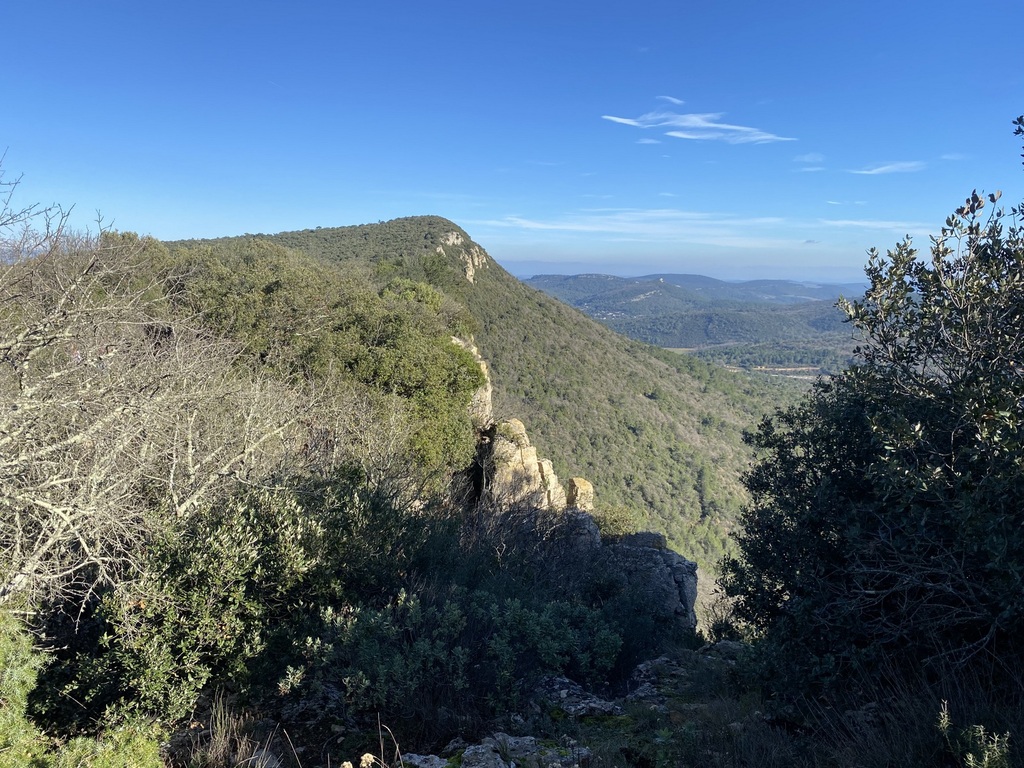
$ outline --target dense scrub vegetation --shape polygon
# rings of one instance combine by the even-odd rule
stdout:
[[[675,549],[698,561],[707,572],[715,573],[719,559],[729,551],[729,536],[747,495],[738,480],[749,459],[741,433],[774,406],[795,399],[797,390],[764,378],[738,376],[713,365],[625,339],[583,315],[516,280],[490,259],[467,280],[464,261],[478,248],[460,227],[440,217],[417,217],[361,226],[319,229],[260,236],[261,240],[296,249],[317,259],[325,267],[366,275],[379,287],[395,280],[425,281],[450,303],[466,308],[465,330],[471,331],[494,379],[496,416],[522,418],[541,453],[551,458],[560,477],[583,475],[596,485],[599,507],[632,508],[648,518],[645,526],[665,532]],[[174,247],[237,247],[237,238]]]
[[[60,211],[0,210],[0,766],[237,766],[257,763],[262,746],[289,742],[294,765],[334,765],[377,744],[385,724],[402,746],[428,749],[502,725],[577,736],[595,745],[594,765],[959,766],[1021,764],[1015,740],[1024,725],[1021,479],[1024,328],[1024,210],[1015,207],[1009,224],[976,193],[948,220],[925,257],[906,242],[868,262],[869,290],[843,307],[862,338],[856,363],[769,417],[747,438],[759,455],[743,486],[727,473],[742,460],[728,437],[761,410],[769,385],[625,339],[478,262],[473,283],[462,269],[472,242],[449,222],[433,218],[346,230],[167,244],[125,233],[69,234]],[[720,535],[732,509],[745,505],[737,550],[726,557],[723,584],[730,600],[708,632],[748,640],[696,653],[673,613],[612,573],[600,550],[578,548],[569,516],[474,498],[467,475],[477,435],[467,407],[483,376],[474,358],[451,338],[471,334],[487,352],[509,414],[533,413],[544,440],[563,440],[589,476],[614,480],[610,497],[682,512],[656,519],[676,537]],[[551,713],[522,712],[531,685],[540,675],[564,675],[595,690],[619,691],[637,662],[665,653],[662,705],[631,704],[622,715],[557,722]],[[636,519],[628,505],[610,504],[605,519],[609,532]]]
[[[60,210],[37,231],[23,228],[33,212],[5,210],[0,334],[2,413],[0,601],[2,605],[0,759],[19,766],[200,764],[205,752],[182,732],[160,751],[157,740],[227,707],[247,713],[255,739],[273,737],[258,725],[269,718],[301,742],[317,765],[365,748],[381,717],[406,744],[430,744],[477,730],[514,710],[533,678],[563,673],[590,685],[613,685],[640,659],[688,639],[668,631],[677,621],[609,577],[604,563],[563,545],[564,520],[532,510],[473,503],[463,476],[477,449],[468,403],[484,377],[473,356],[451,340],[478,323],[462,304],[416,276],[446,282],[429,249],[421,272],[345,267],[258,238],[166,245],[123,232],[81,238],[65,232]]]

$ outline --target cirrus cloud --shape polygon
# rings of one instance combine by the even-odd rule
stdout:
[[[757,144],[797,140],[794,138],[781,136],[756,128],[723,122],[724,113],[678,113],[670,111],[653,111],[635,118],[627,118],[610,115],[601,115],[603,119],[619,124],[646,129],[655,128],[667,129],[665,135],[682,139],[706,141],[721,141],[732,144],[741,144],[752,143]]]
[[[922,171],[926,166],[926,163],[919,161],[902,161],[889,163],[860,170],[849,170],[850,173],[861,175],[877,175],[893,173],[901,173]]]
[[[887,231],[901,235],[928,236],[932,228],[927,224],[921,222],[894,220],[853,219],[819,219],[818,224],[832,228],[879,230]]]
[[[491,227],[560,234],[568,237],[598,235],[607,242],[684,243],[751,248],[761,248],[773,246],[793,246],[794,240],[780,235],[779,230],[786,222],[783,218],[768,216],[744,216],[738,214],[665,208],[644,209],[632,208],[590,208],[570,212],[547,218],[534,218],[512,215],[476,223]]]

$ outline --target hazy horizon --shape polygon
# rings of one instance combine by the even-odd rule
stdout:
[[[659,275],[667,275],[671,274],[703,276],[727,282],[744,282],[760,280],[773,280],[831,285],[867,284],[867,279],[862,271],[859,277],[855,275],[850,279],[821,279],[799,275],[767,273],[750,276],[746,275],[731,276],[700,271],[655,269],[645,270],[622,266],[609,269],[590,269],[586,262],[515,262],[503,263],[497,262],[520,281],[542,276],[576,276],[589,274],[606,275],[630,279],[637,279]]]

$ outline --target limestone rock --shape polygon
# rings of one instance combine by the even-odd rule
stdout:
[[[485,252],[475,245],[470,248],[462,252],[462,259],[464,264],[466,277],[470,283],[475,282],[475,274],[476,270],[489,266]]]
[[[659,532],[639,532],[623,536],[619,539],[619,543],[626,546],[651,548],[663,551],[667,549],[667,541],[665,536]]]
[[[590,514],[583,512],[574,512],[570,509],[566,513],[563,523],[563,534],[560,540],[563,550],[569,557],[576,557],[580,555],[589,555],[601,549],[602,545],[601,535],[596,522]]]
[[[592,757],[592,751],[573,742],[557,746],[541,744],[533,736],[516,737],[500,732],[483,739],[480,743],[465,747],[457,761],[461,768],[555,768],[581,768],[590,764]],[[403,755],[403,763],[414,768],[441,768],[452,763],[431,755]]]
[[[402,755],[402,764],[407,768],[444,768],[448,765],[448,761],[436,755],[421,755],[413,753],[407,753]]]
[[[534,508],[559,511],[566,507],[565,492],[557,478],[550,461],[538,457],[536,448],[531,445],[524,424],[519,419],[511,419],[497,425],[490,439],[490,456],[485,458],[484,472],[488,477],[488,489],[492,498],[502,503],[527,505]]]
[[[593,512],[595,498],[593,485],[587,480],[581,477],[574,477],[569,479],[566,489],[567,505],[572,508],[587,512]]]
[[[474,428],[480,433],[494,425],[493,412],[493,388],[487,362],[483,359],[475,345],[471,342],[452,336],[452,342],[471,353],[483,373],[484,383],[474,393],[471,400],[469,411]]]
[[[545,458],[539,460],[539,468],[542,482],[544,486],[547,508],[557,510],[565,509],[567,504],[566,493],[559,482],[551,461]]]
[[[595,716],[621,715],[624,711],[618,704],[608,701],[588,692],[580,685],[564,677],[548,677],[541,680],[533,696],[542,702],[555,707],[571,717],[577,718]]]
[[[697,593],[697,564],[668,549],[663,535],[655,533],[642,533],[623,537],[605,545],[608,572],[619,574],[629,589],[659,614],[676,623],[681,630],[692,630],[696,628],[697,621],[694,609]]]
[[[674,689],[679,687],[679,683],[686,678],[687,672],[665,655],[639,664],[634,670],[628,682],[629,692],[626,697],[627,702],[641,704],[648,708],[662,712],[667,712],[667,698],[662,689]]]
[[[486,253],[478,246],[474,244],[466,248],[465,245],[466,241],[462,234],[456,231],[445,233],[441,238],[443,245],[436,246],[436,252],[446,256],[445,245],[455,249],[464,266],[466,278],[470,283],[474,283],[476,270],[489,266]]]
[[[707,646],[702,649],[702,653],[720,658],[729,664],[735,665],[749,649],[748,645],[739,641],[731,640],[721,640],[714,644]]]
[[[491,738],[482,743],[472,746],[463,751],[461,764],[462,768],[508,768],[509,763],[502,759],[498,746]]]
[[[473,395],[470,406],[470,417],[478,435],[477,458],[471,474],[476,497],[506,505],[525,506],[540,510],[561,511],[569,507],[590,511],[593,509],[594,487],[582,477],[571,479],[571,502],[555,471],[551,460],[538,456],[536,448],[532,445],[522,421],[513,418],[495,425],[493,410],[493,392],[488,365],[472,342],[452,337],[452,341],[471,353],[484,374],[484,383]],[[462,237],[457,233],[449,233],[448,239]]]

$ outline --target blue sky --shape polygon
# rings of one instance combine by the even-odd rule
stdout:
[[[1023,3],[926,0],[591,2],[303,2],[90,2],[6,3],[1,134],[6,179],[23,175],[18,201],[75,205],[75,226],[90,227],[98,209],[117,228],[173,239],[357,224],[422,213],[450,217],[514,274],[693,272],[725,278],[771,277],[837,281],[859,279],[869,246],[887,247],[911,233],[920,247],[971,190],[1002,190],[1007,204],[1024,199],[1024,171],[1010,121],[1024,110]]]

